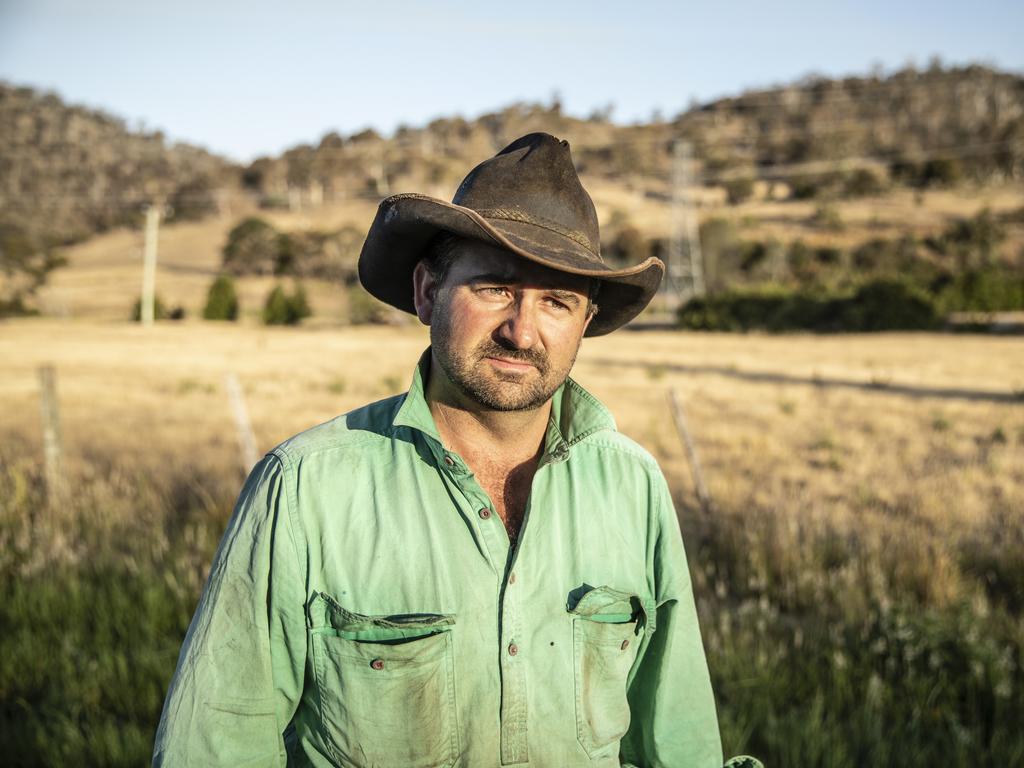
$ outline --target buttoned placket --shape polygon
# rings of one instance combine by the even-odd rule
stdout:
[[[500,757],[502,765],[526,763],[529,759],[527,687],[525,664],[530,649],[522,646],[523,628],[523,613],[520,599],[521,587],[516,586],[521,579],[515,572],[515,562],[528,530],[533,498],[531,489],[516,545],[512,546],[504,525],[489,498],[459,455],[434,445],[440,471],[457,488],[466,505],[462,511],[465,518],[471,520],[478,537],[483,543],[487,558],[495,574],[501,620],[498,633],[501,688],[500,729]],[[547,464],[565,460],[568,456],[568,447],[559,436],[551,450],[542,457],[537,469],[539,474]]]

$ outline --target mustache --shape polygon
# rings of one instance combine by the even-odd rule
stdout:
[[[492,340],[487,340],[479,345],[477,349],[478,358],[491,357],[496,357],[533,365],[542,374],[547,372],[549,363],[547,354],[539,350],[517,348],[504,346]]]

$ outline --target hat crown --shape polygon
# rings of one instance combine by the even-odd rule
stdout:
[[[477,165],[463,180],[452,199],[452,203],[475,210],[486,218],[509,218],[560,232],[586,247],[596,258],[600,260],[600,244],[598,220],[593,202],[581,183],[572,160],[568,142],[538,131],[521,137],[490,158]]]
[[[404,311],[417,313],[412,281],[416,266],[437,236],[443,232],[505,249],[510,258],[523,258],[558,271],[600,280],[599,311],[586,328],[585,336],[608,334],[634,317],[651,301],[664,273],[664,264],[653,256],[636,265],[613,270],[601,259],[596,211],[577,174],[570,155],[568,143],[545,133],[532,133],[514,141],[495,156],[479,164],[464,178],[451,203],[421,194],[407,193],[392,195],[381,202],[360,253],[358,271],[361,283],[373,296]]]

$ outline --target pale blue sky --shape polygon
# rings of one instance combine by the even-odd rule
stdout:
[[[1024,73],[1024,4],[1021,0],[820,2],[732,0],[698,3],[527,0],[500,4],[461,1],[352,3],[315,0],[269,3],[256,0],[0,0],[0,79],[53,90],[72,103],[102,108],[128,120],[242,160],[318,139],[330,129],[348,133],[369,125],[387,134],[399,124],[421,125],[438,116],[475,116],[519,100],[546,101],[558,90],[567,113],[585,115],[611,101],[616,121],[646,120],[656,108],[669,117],[686,108],[691,98],[702,100],[786,82],[813,72],[831,75],[864,74],[876,63],[889,72],[911,61],[923,68],[934,54],[955,65],[975,60]]]

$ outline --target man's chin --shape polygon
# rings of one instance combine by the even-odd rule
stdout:
[[[535,382],[531,384],[524,381],[522,376],[517,375],[507,378],[496,376],[488,381],[477,381],[463,388],[465,394],[481,405],[491,410],[505,412],[529,411],[538,409],[548,401],[553,393],[547,391]]]

